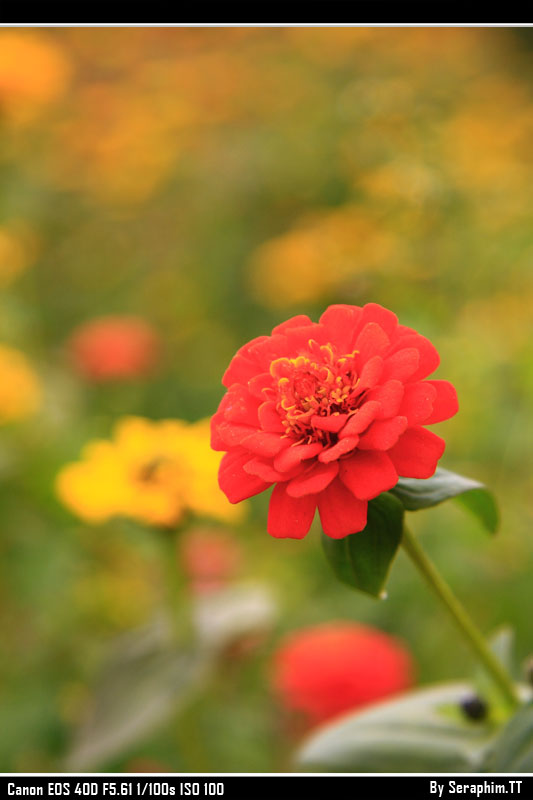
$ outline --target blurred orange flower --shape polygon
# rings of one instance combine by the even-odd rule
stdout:
[[[0,35],[0,109],[11,124],[20,125],[29,123],[49,104],[61,97],[68,84],[70,69],[65,55],[56,43],[41,35],[22,33],[11,31],[2,31]]]
[[[180,152],[179,144],[165,117],[154,103],[155,98],[140,86],[133,87],[114,81],[89,83],[81,87],[67,109],[67,114],[54,128],[55,141],[48,154],[47,167],[56,182],[65,187],[84,190],[97,197],[100,201],[130,205],[143,201],[158,187]]]
[[[286,233],[262,244],[252,256],[251,269],[251,282],[256,294],[266,305],[277,308],[313,300],[336,288],[348,279],[361,274],[393,268],[394,263],[389,261],[397,245],[394,235],[379,224],[367,210],[349,205],[340,208],[311,215],[303,219]]]
[[[531,140],[533,133],[533,113],[528,91],[512,82],[491,77],[473,85],[466,100],[443,128],[444,154],[448,156],[450,172],[459,186],[466,192],[500,192],[506,203],[515,191],[525,190],[529,197],[532,173],[531,164]]]
[[[272,675],[272,686],[286,710],[303,714],[308,724],[320,723],[349,710],[360,708],[409,688],[413,681],[413,663],[410,653],[400,641],[374,628],[348,622],[332,622],[296,631],[286,637],[275,654]]]
[[[90,380],[99,381],[127,379],[141,376],[150,372],[156,363],[159,352],[159,337],[153,328],[141,318],[127,316],[109,316],[91,320],[79,326],[72,335],[69,341],[69,349],[74,364],[78,371]]]

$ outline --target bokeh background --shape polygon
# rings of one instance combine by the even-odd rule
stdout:
[[[435,343],[442,357],[438,375],[455,383],[461,412],[438,429],[448,442],[442,465],[489,483],[499,499],[503,525],[493,540],[453,503],[411,517],[413,527],[486,632],[508,622],[515,630],[518,663],[532,650],[531,583],[533,560],[531,467],[533,382],[533,305],[531,35],[527,29],[260,28],[0,29],[0,768],[5,771],[104,770],[277,771],[287,769],[300,730],[272,688],[271,661],[285,633],[332,620],[355,620],[400,637],[413,655],[419,684],[465,676],[473,669],[469,654],[401,554],[394,566],[386,602],[367,599],[336,583],[322,555],[317,525],[303,542],[272,540],[265,531],[267,497],[254,498],[236,519],[188,513],[177,531],[119,517],[93,525],[66,507],[57,494],[57,475],[91,439],[109,437],[117,420],[129,415],[194,422],[212,415],[222,395],[221,376],[236,348],[294,314],[317,316],[330,303],[380,302]],[[78,367],[70,342],[79,325],[109,315],[141,318],[160,339],[157,362],[149,373],[127,379],[95,380]]]

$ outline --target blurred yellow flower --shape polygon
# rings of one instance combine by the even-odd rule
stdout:
[[[41,388],[38,378],[24,355],[18,351],[5,345],[0,345],[0,425],[30,416],[38,409],[41,399]]]
[[[7,225],[0,226],[0,289],[10,284],[15,278],[29,267],[36,255],[36,241],[32,232],[22,224],[14,222]]]
[[[172,526],[179,522],[187,511],[228,521],[235,520],[239,515],[238,508],[228,502],[218,486],[217,476],[220,456],[210,449],[209,419],[192,424],[179,420],[153,421],[138,417],[128,417],[121,420],[115,427],[112,439],[92,441],[84,448],[81,461],[66,465],[57,476],[57,492],[63,503],[82,518],[90,522],[101,522],[116,516],[124,516],[157,526]]]
[[[478,190],[500,192],[506,203],[515,191],[524,189],[529,197],[532,176],[531,161],[531,138],[533,134],[533,112],[527,89],[514,82],[491,76],[473,84],[465,101],[443,129],[444,148],[449,160],[450,171],[460,187],[469,192]]]
[[[343,282],[355,275],[383,268],[397,247],[394,234],[382,228],[367,210],[354,206],[347,206],[307,217],[286,233],[262,244],[252,256],[251,269],[252,287],[262,302],[271,307],[283,307],[316,299],[329,290],[335,290]]]
[[[438,195],[440,185],[438,176],[425,163],[418,161],[398,158],[381,165],[374,170],[362,174],[359,179],[360,184],[368,193],[371,197],[381,202],[388,201],[398,201],[420,205]]]
[[[55,43],[41,35],[4,31],[0,33],[0,109],[8,121],[16,125],[31,122],[46,106],[59,98],[66,88],[70,72],[69,65],[64,54]]]

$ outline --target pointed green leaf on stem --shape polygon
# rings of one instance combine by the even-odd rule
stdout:
[[[402,538],[403,517],[404,511],[401,503],[389,493],[384,493],[369,502],[367,524],[364,530],[341,539],[333,539],[325,535],[321,538],[326,556],[338,578],[349,586],[376,597],[382,596],[390,568]]]
[[[400,478],[397,484],[390,492],[402,502],[405,509],[411,511],[432,507],[449,499],[454,499],[475,515],[488,532],[495,533],[499,524],[499,516],[497,506],[492,492],[482,483],[438,467],[435,474],[429,479]]]

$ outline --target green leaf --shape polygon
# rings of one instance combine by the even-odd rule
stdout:
[[[484,668],[478,664],[473,675],[473,682],[479,695],[488,703],[491,719],[502,722],[508,717],[508,704],[503,700],[500,692]],[[502,626],[489,637],[488,643],[493,653],[504,668],[512,676],[515,672],[514,650],[515,640],[514,632],[510,627]]]
[[[184,705],[205,679],[207,667],[205,659],[198,653],[180,651],[175,644],[167,620],[159,620],[145,628],[125,634],[116,641],[94,688],[86,714],[75,734],[73,743],[66,759],[65,768],[72,772],[91,770],[117,756],[169,719],[179,707]]]
[[[242,637],[270,629],[277,612],[276,603],[267,585],[253,583],[227,587],[199,598],[194,602],[193,615],[195,638],[187,650],[176,641],[172,623],[165,615],[159,616],[145,627],[126,633],[113,642],[104,665],[95,681],[86,714],[75,731],[72,745],[66,759],[66,768],[72,771],[86,771],[108,762],[122,753],[188,707],[205,683],[219,654]]]
[[[502,626],[489,636],[488,643],[492,651],[507,672],[513,673],[515,668],[514,652],[515,646],[515,634],[513,629],[508,626]]]
[[[465,719],[457,709],[463,697],[473,691],[467,683],[449,683],[410,692],[399,698],[350,715],[319,729],[307,739],[296,756],[298,768],[332,772],[465,772],[478,771],[495,735],[495,728],[487,722],[473,722]]]
[[[341,539],[333,539],[323,534],[322,541],[326,556],[338,578],[347,585],[376,597],[382,595],[392,561],[396,553],[401,540],[403,527],[403,505],[389,493],[384,493],[369,502],[367,524],[364,530]]]
[[[490,772],[533,772],[533,701],[524,706],[513,716],[492,745],[483,766],[483,771]]]
[[[412,511],[431,507],[449,499],[454,499],[475,515],[484,527],[491,533],[496,532],[499,524],[499,516],[495,499],[491,491],[482,483],[438,467],[433,477],[426,479],[400,478],[397,485],[390,491],[402,502],[406,510]]]
[[[278,613],[277,603],[269,586],[261,583],[249,582],[238,585],[223,587],[214,592],[199,594],[194,603],[193,616],[198,642],[208,653],[220,652],[242,638],[271,630]]]

